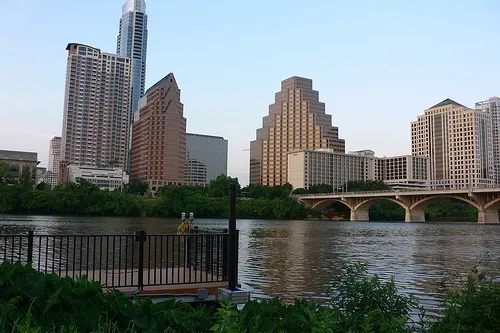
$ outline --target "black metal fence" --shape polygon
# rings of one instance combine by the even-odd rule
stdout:
[[[228,266],[227,256],[228,244],[228,234],[226,230],[219,232],[204,232],[195,228],[191,234],[168,234],[148,235],[143,231],[125,235],[36,235],[31,231],[23,235],[0,235],[0,261],[19,262],[30,262],[36,270],[46,273],[55,273],[62,277],[78,278],[84,275],[91,280],[98,281],[105,287],[113,288],[120,287],[136,287],[140,290],[145,286],[218,282],[226,282]]]

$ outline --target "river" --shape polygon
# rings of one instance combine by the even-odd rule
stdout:
[[[411,223],[300,221],[238,220],[237,227],[240,231],[239,264],[239,282],[256,297],[279,295],[289,299],[296,297],[306,297],[316,299],[325,299],[325,286],[331,277],[338,273],[343,262],[353,263],[358,261],[367,264],[370,272],[385,278],[394,277],[400,291],[416,295],[424,306],[432,312],[439,307],[439,301],[449,278],[458,273],[465,273],[479,264],[481,268],[490,269],[495,277],[500,278],[500,225],[479,225],[475,223]],[[30,228],[37,234],[130,234],[141,228],[150,234],[173,233],[179,223],[179,219],[84,217],[19,216],[0,215],[0,234],[26,233]],[[227,220],[217,219],[198,219],[193,223],[203,229],[227,227]]]

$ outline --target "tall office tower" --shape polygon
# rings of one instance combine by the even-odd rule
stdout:
[[[147,40],[147,24],[146,5],[144,0],[129,0],[122,6],[122,15],[120,22],[119,33],[117,39],[117,54],[121,56],[131,58],[131,101],[130,120],[132,120],[134,112],[138,109],[138,100],[144,95],[145,87],[146,60]]]
[[[199,134],[187,133],[186,136],[186,165],[185,182],[193,182],[208,183],[212,180],[216,179],[220,174],[227,175],[228,141],[222,137]]]
[[[72,164],[101,167],[109,166],[124,167],[127,155],[127,138],[130,108],[130,58],[104,53],[100,49],[80,44],[72,43],[67,45],[68,54],[65,97],[61,147],[61,164],[66,165]]]
[[[258,184],[272,186],[287,184],[287,153],[307,149],[329,148],[336,152],[345,153],[345,141],[338,138],[338,128],[332,125],[332,116],[325,113],[325,104],[319,101],[319,92],[312,89],[312,80],[294,76],[281,82],[281,91],[275,94],[275,103],[269,106],[269,114],[263,118],[263,127],[257,130],[256,139],[250,143],[250,184]]]
[[[55,136],[50,140],[49,151],[48,171],[49,171],[55,174],[58,174],[59,170],[59,166],[61,153],[61,137]]]
[[[418,116],[417,120],[411,123],[412,149],[412,155],[421,156],[426,156],[430,158],[430,187],[436,189],[486,187],[494,186],[493,151],[491,116],[486,112],[470,109],[450,99],[446,99],[440,103],[424,111],[423,115]]]
[[[494,171],[494,175],[495,185],[500,186],[500,97],[492,97],[487,100],[479,102],[477,102],[475,106],[476,110],[486,112],[490,114],[492,121],[492,139]]]
[[[180,90],[172,72],[148,89],[145,95],[139,100],[139,109],[135,113],[132,128],[131,169],[130,179],[148,182],[150,192],[154,193],[159,187],[167,185],[182,185],[184,181],[186,154],[186,120],[183,116],[183,105],[180,101]]]

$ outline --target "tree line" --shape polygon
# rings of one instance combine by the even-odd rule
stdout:
[[[80,178],[74,183],[68,183],[51,187],[47,184],[41,183],[34,187],[30,184],[18,182],[14,184],[6,182],[0,182],[0,213],[12,214],[75,215],[121,216],[179,217],[182,212],[193,212],[197,217],[214,218],[226,218],[229,213],[229,203],[228,190],[230,182],[236,183],[238,193],[237,218],[264,219],[305,219],[311,211],[290,197],[291,186],[241,188],[237,179],[221,175],[206,187],[187,187],[167,186],[159,189],[155,198],[146,198],[147,184],[142,182],[132,181],[121,189],[112,191],[100,189],[89,181]]]
[[[197,217],[212,218],[227,218],[229,211],[228,187],[231,182],[236,183],[238,197],[237,218],[262,219],[286,219],[325,218],[348,219],[350,213],[348,208],[341,204],[335,204],[321,211],[314,211],[302,205],[292,198],[291,194],[322,193],[332,192],[332,186],[325,184],[315,185],[307,189],[293,189],[290,184],[275,187],[258,185],[240,186],[238,179],[221,175],[214,180],[206,187],[187,187],[167,186],[159,189],[156,198],[145,198],[148,186],[145,182],[132,181],[119,190],[101,190],[95,185],[83,179],[79,179],[75,182],[52,187],[43,183],[33,186],[33,180],[29,170],[25,169],[20,178],[15,181],[8,178],[7,168],[0,168],[0,214],[84,215],[115,216],[179,217],[182,212],[193,212]],[[476,221],[477,211],[463,202],[452,199],[444,199],[430,205],[426,210],[426,219],[439,221]],[[369,210],[370,219],[376,221],[404,221],[405,210],[397,204],[389,201],[378,201]],[[380,181],[350,181],[337,190],[350,192],[361,191],[388,190],[388,186]]]

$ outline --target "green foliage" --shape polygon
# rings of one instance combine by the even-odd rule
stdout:
[[[415,298],[398,293],[393,280],[385,282],[375,276],[368,276],[365,265],[347,265],[342,268],[343,273],[333,279],[329,285],[328,295],[331,299],[326,306],[307,300],[296,300],[291,305],[278,298],[251,301],[241,310],[232,304],[224,304],[215,311],[213,307],[207,306],[196,307],[171,300],[156,303],[149,299],[130,299],[118,291],[103,291],[98,283],[85,279],[74,280],[50,274],[44,275],[25,265],[5,263],[0,266],[0,332],[74,333],[93,332],[101,333],[130,332],[205,332],[238,333],[294,332],[315,333],[399,333],[446,333],[450,332],[465,333],[497,333],[500,326],[500,283],[489,280],[478,274],[470,276],[462,288],[451,293],[447,298],[442,315],[430,321],[424,317],[418,324],[412,320],[411,311],[419,308]]]
[[[481,274],[469,275],[462,288],[449,294],[446,299],[442,318],[433,323],[429,331],[431,333],[445,333],[449,332],[464,333],[491,333],[500,331],[500,283],[487,279]]]
[[[427,220],[438,221],[452,221],[456,220],[477,221],[477,209],[462,201],[457,199],[449,198],[445,198],[433,203],[428,206],[425,213]]]
[[[146,193],[148,189],[148,183],[137,180],[131,180],[129,183],[124,185],[124,191],[127,193],[134,195],[144,196]]]
[[[248,198],[261,199],[268,199],[270,200],[278,198],[285,199],[291,195],[293,187],[289,184],[285,184],[281,186],[274,186],[276,187],[257,185],[250,185],[242,189],[241,190],[241,195]]]
[[[330,299],[329,305],[338,311],[339,316],[339,320],[338,324],[341,328],[341,332],[411,332],[411,321],[410,316],[411,310],[416,308],[418,304],[417,300],[412,296],[402,295],[397,293],[397,289],[393,279],[388,282],[382,282],[377,276],[367,277],[366,267],[357,263],[357,265],[343,266],[344,273],[331,281],[329,293]]]
[[[9,178],[9,174],[10,166],[6,161],[0,160],[0,183],[1,183],[8,180],[6,179]]]
[[[104,216],[140,216],[165,217],[179,217],[182,212],[193,212],[196,217],[213,218],[224,218],[228,216],[229,201],[226,190],[220,198],[222,187],[238,179],[221,176],[209,187],[186,187],[168,186],[160,188],[155,199],[146,199],[126,192],[102,190],[84,179],[78,179],[76,183],[71,183],[55,186],[52,190],[49,186],[39,185],[34,189],[20,185],[14,185],[0,184],[0,213],[23,214],[91,215]],[[238,200],[237,209],[237,218],[300,219],[309,216],[310,210],[300,204],[289,196],[292,186],[286,185],[278,188],[266,188],[266,198],[251,198]]]
[[[207,332],[212,325],[210,314],[213,309],[209,307],[194,307],[171,300],[157,303],[153,303],[151,299],[129,299],[122,293],[118,291],[104,292],[98,282],[91,282],[85,278],[74,280],[68,278],[61,278],[52,274],[40,274],[30,267],[19,264],[10,264],[6,262],[0,265],[0,331],[5,332],[15,331],[22,332],[105,332],[113,331],[120,332],[163,332],[168,329],[172,332]]]
[[[236,184],[236,188],[237,192],[240,191],[241,187],[239,183],[238,178],[234,178],[221,174],[215,179],[210,182],[208,188],[208,194],[210,197],[214,197],[218,198],[225,197],[229,196],[229,184],[233,183]]]

